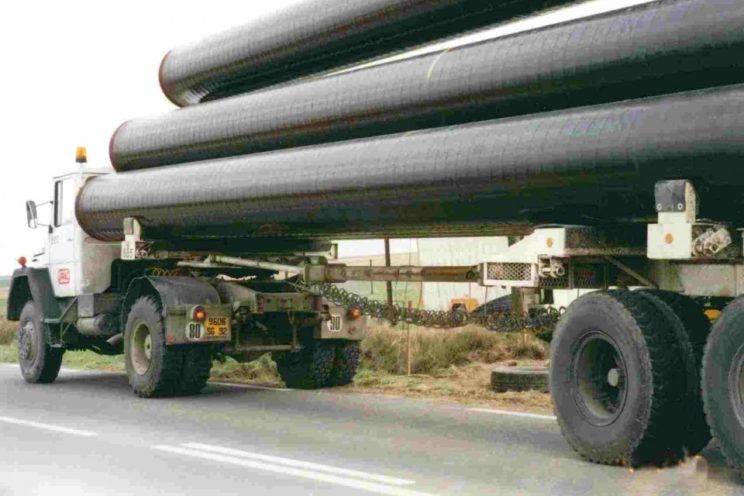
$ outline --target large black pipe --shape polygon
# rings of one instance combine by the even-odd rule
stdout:
[[[646,99],[397,135],[102,176],[88,181],[77,198],[77,218],[86,233],[101,240],[121,240],[124,217],[139,217],[150,239],[246,238],[344,238],[368,235],[403,236],[431,236],[480,232],[505,233],[517,225],[541,222],[595,224],[654,217],[653,185],[659,179],[688,178],[696,181],[701,194],[702,216],[720,220],[744,221],[744,84]]]
[[[123,171],[404,131],[565,108],[744,82],[744,3],[740,0],[686,0],[650,4],[622,11],[390,64],[205,104],[126,123],[112,136],[111,157],[115,169]]]
[[[458,33],[534,12],[552,6],[571,3],[576,0],[307,0],[278,13],[173,50],[166,55],[161,66],[160,79],[164,93],[177,105],[183,106],[235,94],[335,68]]]

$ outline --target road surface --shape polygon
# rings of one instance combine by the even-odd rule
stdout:
[[[380,396],[264,389],[213,384],[197,397],[145,401],[132,396],[125,375],[64,370],[55,384],[46,387],[25,384],[16,366],[0,364],[0,496],[53,495],[273,495],[380,495],[403,496],[452,495],[702,495],[742,495],[744,487],[726,467],[717,449],[709,448],[704,455],[673,468],[630,470],[589,464],[579,459],[565,444],[554,419],[548,416],[525,416],[465,406]]]

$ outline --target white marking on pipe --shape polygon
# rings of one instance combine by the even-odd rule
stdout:
[[[375,474],[298,460],[291,459],[255,453],[235,449],[216,446],[199,443],[187,443],[180,446],[192,449],[216,453],[223,455],[240,457],[300,468],[363,479],[394,485],[406,485],[415,484],[415,481]]]
[[[317,481],[388,496],[433,496],[433,495],[400,487],[344,477],[337,476],[325,473],[299,469],[286,466],[281,466],[258,461],[206,452],[176,446],[158,445],[151,448],[160,451],[192,457],[274,473],[285,476],[290,476]]]
[[[506,410],[489,409],[485,408],[470,408],[469,411],[494,414],[508,416],[545,420],[556,421],[557,417],[549,415],[543,415],[531,413],[510,411]]]
[[[209,381],[209,384],[220,386],[248,389],[262,390],[275,391],[286,392],[293,391],[292,389],[276,387],[265,386],[248,384],[242,384],[221,382],[217,382]]]
[[[98,435],[93,432],[80,430],[48,424],[25,420],[6,417],[0,417],[0,422],[9,424],[18,425],[56,432],[85,437],[93,437]]]
[[[437,64],[441,58],[449,52],[451,48],[447,48],[441,52],[432,62],[427,72],[427,81],[431,79],[434,70]]]

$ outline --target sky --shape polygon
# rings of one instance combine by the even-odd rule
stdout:
[[[50,200],[52,195],[52,178],[75,170],[75,147],[88,147],[90,165],[109,170],[108,144],[111,133],[124,121],[138,116],[167,112],[175,107],[160,92],[157,76],[162,57],[171,48],[291,6],[304,0],[212,0],[208,2],[189,0],[130,0],[126,2],[106,2],[90,0],[4,2],[0,9],[0,94],[5,97],[0,109],[0,152],[4,158],[0,170],[0,181],[5,187],[0,196],[0,209],[3,234],[0,238],[0,274],[8,274],[17,266],[15,260],[22,255],[29,257],[43,247],[46,231],[27,229],[24,202],[32,199],[39,203]],[[645,0],[593,0],[534,18],[525,19],[460,39],[455,44],[463,44],[649,1]],[[377,254],[383,248],[380,241],[362,241],[343,245],[342,256]],[[408,251],[411,242],[404,240],[393,244],[393,251]],[[433,45],[423,51],[434,51],[453,44]],[[41,207],[39,213],[43,220],[48,211]]]

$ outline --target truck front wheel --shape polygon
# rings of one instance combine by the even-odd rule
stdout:
[[[677,422],[686,394],[685,369],[676,343],[677,335],[655,305],[641,294],[624,291],[612,291],[603,293],[592,293],[578,299],[569,307],[557,326],[552,348],[550,385],[559,425],[569,444],[584,458],[597,463],[632,466],[647,463],[661,464],[676,461],[681,455],[679,434],[683,426]]]
[[[164,325],[160,304],[155,298],[148,296],[138,298],[130,309],[125,328],[125,363],[130,385],[137,395],[144,398],[172,396],[181,392],[181,375],[184,357],[180,350],[166,346]]]
[[[20,317],[18,328],[18,358],[22,374],[25,380],[30,383],[47,384],[55,381],[60,371],[64,350],[60,348],[54,348],[50,345],[48,332],[43,325],[41,317],[32,301],[28,301],[23,308]]]
[[[713,434],[730,465],[744,478],[744,297],[739,297],[727,306],[714,325],[706,347],[703,362],[703,393],[706,415]]]

